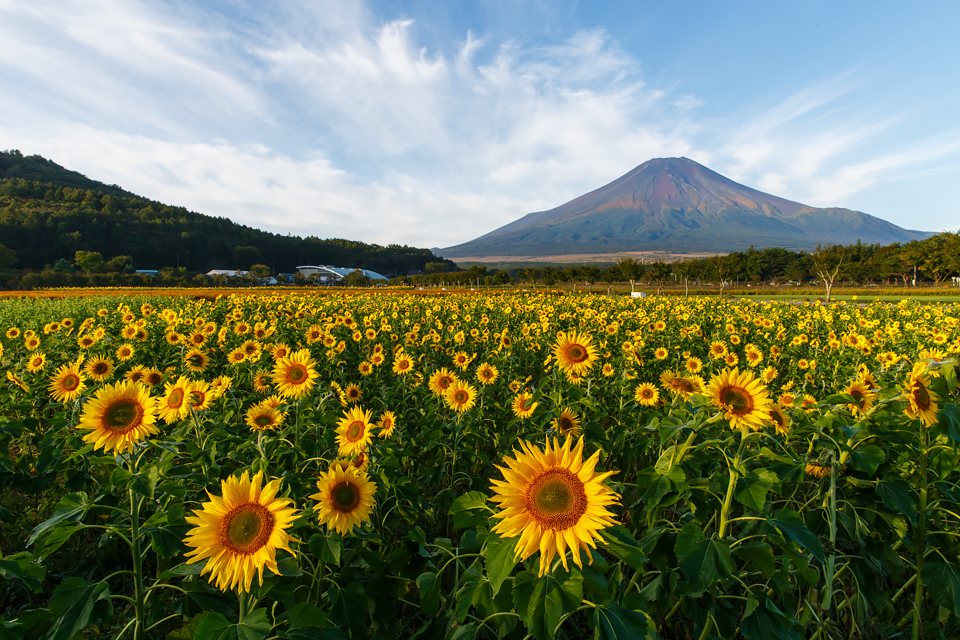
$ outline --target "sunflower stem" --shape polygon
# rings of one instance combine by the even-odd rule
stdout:
[[[918,522],[916,534],[916,583],[913,612],[912,640],[919,640],[921,625],[921,609],[924,593],[924,586],[922,574],[924,566],[928,488],[927,479],[927,427],[920,422],[920,486],[918,510]]]
[[[728,522],[728,518],[734,490],[739,476],[739,468],[748,435],[745,430],[740,429],[741,438],[739,448],[732,464],[729,468],[730,477],[728,486],[721,512],[718,533],[718,539],[723,539],[725,535]]]
[[[133,567],[133,573],[135,592],[134,604],[135,608],[136,622],[134,628],[134,640],[141,640],[145,631],[144,606],[145,597],[142,572],[142,557],[140,545],[140,534],[139,511],[140,501],[136,499],[133,489],[128,489],[131,512],[131,536]],[[131,460],[130,467],[131,472],[135,472],[135,467]]]

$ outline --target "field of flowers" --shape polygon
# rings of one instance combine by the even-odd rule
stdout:
[[[0,638],[163,638],[177,639],[498,638],[947,638],[960,636],[960,416],[956,364],[960,346],[960,308],[946,304],[779,304],[705,298],[633,298],[543,293],[408,295],[398,293],[279,295],[197,293],[186,297],[112,296],[0,302],[0,444]]]

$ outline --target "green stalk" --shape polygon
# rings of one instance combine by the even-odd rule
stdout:
[[[128,489],[131,508],[131,539],[133,562],[133,574],[135,589],[135,608],[136,622],[134,628],[134,640],[141,640],[145,631],[144,602],[144,591],[142,571],[142,558],[140,544],[140,534],[139,511],[140,501],[136,499],[132,489]]]
[[[248,594],[242,591],[238,593],[238,608],[239,616],[238,623],[242,623],[247,614],[248,600]]]
[[[836,516],[836,484],[837,462],[835,453],[831,451],[831,481],[829,498],[830,512],[830,532],[831,554],[828,559],[826,570],[826,585],[823,600],[821,604],[821,610],[832,610],[833,586],[835,574]]]
[[[922,576],[922,572],[924,565],[926,525],[926,515],[928,493],[927,472],[927,438],[926,427],[920,424],[921,433],[920,440],[920,490],[918,512],[918,523],[916,537],[916,585],[914,601],[914,617],[912,631],[912,640],[919,640],[921,625],[921,606],[923,601],[924,587]]]
[[[718,532],[718,539],[723,539],[725,534],[728,521],[728,517],[734,490],[739,474],[738,469],[740,465],[748,435],[745,430],[740,429],[741,439],[739,447],[733,463],[729,468],[730,476],[729,482],[720,516],[720,522]]]

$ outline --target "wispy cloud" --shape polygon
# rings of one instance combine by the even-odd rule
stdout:
[[[768,96],[756,96],[733,115],[712,111],[709,99],[686,87],[651,85],[637,56],[622,49],[602,28],[587,29],[547,44],[498,39],[474,30],[450,35],[444,51],[423,47],[415,16],[383,22],[362,3],[341,0],[281,5],[268,12],[239,2],[219,11],[199,4],[109,0],[24,3],[0,0],[0,40],[17,55],[0,60],[0,82],[5,98],[0,117],[0,146],[44,155],[94,177],[159,200],[276,231],[441,247],[466,241],[529,212],[551,208],[606,183],[652,157],[686,155],[751,186],[814,205],[835,205],[904,170],[924,171],[924,159],[957,154],[956,138],[883,148],[866,158],[862,151],[902,124],[903,116],[865,108],[854,99],[863,76],[857,68],[759,107]]]

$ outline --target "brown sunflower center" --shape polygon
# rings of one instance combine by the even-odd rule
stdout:
[[[257,426],[262,427],[266,427],[272,425],[274,421],[271,415],[267,413],[263,413],[255,417],[253,421]]]
[[[65,391],[69,392],[74,390],[78,388],[81,381],[78,375],[71,373],[63,377],[61,381],[61,388]]]
[[[167,406],[173,409],[177,409],[181,407],[185,398],[185,391],[181,388],[174,388],[169,394],[167,398]]]
[[[247,502],[234,507],[222,520],[220,528],[220,541],[227,550],[233,554],[246,555],[252,554],[264,546],[268,541],[276,523],[276,517],[264,506],[257,503]]]
[[[140,425],[144,415],[144,409],[142,405],[134,399],[122,399],[116,401],[106,408],[103,415],[102,422],[104,428],[116,433],[126,433]]]
[[[350,442],[357,442],[363,437],[365,430],[365,422],[357,420],[353,422],[347,427],[345,435]]]
[[[465,404],[469,399],[469,395],[466,390],[456,390],[453,395],[454,402],[458,404]]]
[[[915,384],[913,392],[913,398],[919,409],[924,410],[928,410],[931,405],[931,398],[924,384],[918,381]]]
[[[646,387],[641,390],[641,397],[646,400],[652,399],[654,394],[654,390],[648,387]]]
[[[753,399],[749,392],[739,387],[729,386],[720,391],[720,400],[728,409],[731,413],[742,416],[750,412],[753,408]]]
[[[559,530],[575,526],[587,509],[587,497],[582,480],[566,468],[554,468],[541,471],[531,482],[524,495],[524,501],[527,513],[544,529]]]
[[[190,403],[195,407],[202,406],[206,398],[206,393],[202,391],[198,390],[194,390],[190,392],[189,397]]]
[[[669,382],[677,390],[684,393],[692,393],[694,390],[693,384],[688,380],[684,378],[675,378]]]
[[[574,343],[567,346],[564,352],[564,355],[567,360],[574,364],[582,362],[587,359],[588,352],[581,344]]]
[[[332,499],[332,504],[333,508],[342,513],[351,513],[359,504],[361,496],[358,488],[348,481],[344,481],[332,487],[330,494]]]
[[[398,361],[398,369],[403,370],[407,369],[409,366],[409,362],[405,360],[402,360]]]
[[[452,379],[448,377],[442,377],[437,380],[437,386],[441,389],[446,389],[452,384]]]
[[[91,368],[94,375],[103,375],[109,372],[109,365],[105,362],[100,361],[93,363]]]
[[[574,429],[574,424],[570,417],[565,415],[561,415],[559,419],[559,429],[561,433],[565,433],[570,430]]]
[[[287,381],[292,384],[302,384],[308,377],[308,373],[306,367],[301,364],[294,364],[287,370]]]

